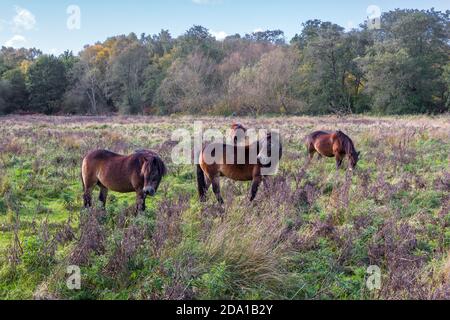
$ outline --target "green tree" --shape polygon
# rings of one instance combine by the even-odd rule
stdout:
[[[249,34],[246,35],[245,38],[247,40],[256,42],[269,43],[276,45],[284,45],[286,42],[284,34],[285,33],[281,30],[269,30],[265,31],[259,31]]]
[[[185,58],[191,54],[198,52],[200,52],[202,55],[211,59],[215,62],[219,62],[223,57],[223,53],[215,38],[211,34],[207,28],[197,25],[195,25],[188,30],[187,30],[185,34],[181,36],[177,39],[177,45],[180,49],[179,51],[182,57]]]
[[[144,89],[144,72],[148,66],[150,61],[147,50],[141,45],[136,43],[122,51],[114,60],[111,67],[111,80],[115,88],[118,93],[115,97],[115,104],[119,106],[120,112],[126,114],[135,114],[142,113],[146,103]]]
[[[299,88],[299,94],[306,102],[306,112],[315,114],[328,113],[350,113],[356,111],[355,105],[360,101],[361,88],[363,81],[363,74],[356,62],[359,55],[365,52],[364,40],[356,33],[345,33],[343,28],[335,24],[315,20],[307,23],[302,34],[297,37],[298,47],[303,49],[301,72],[302,76],[302,82]]]
[[[5,106],[2,108],[4,113],[12,113],[12,112],[26,109],[28,102],[28,94],[25,81],[25,78],[20,69],[16,68],[9,71],[5,72],[1,78],[4,82],[4,85],[7,89],[4,94],[4,98],[3,98]]]
[[[10,112],[10,106],[8,102],[9,98],[10,92],[9,82],[5,80],[1,79],[0,80],[0,114],[6,114]]]
[[[27,84],[30,96],[29,110],[34,112],[50,114],[60,111],[60,105],[66,89],[67,82],[65,65],[59,59],[54,56],[43,55],[36,60],[30,67],[28,71]]]
[[[161,57],[169,53],[172,49],[174,45],[174,40],[168,30],[162,30],[159,34],[151,36],[142,35],[141,39],[141,43],[146,46],[149,52],[149,56],[152,57],[156,56]]]
[[[450,11],[443,13],[432,10],[427,11],[411,10],[397,10],[383,15],[382,19],[383,29],[376,34],[376,43],[369,51],[367,56],[361,62],[366,74],[369,90],[373,100],[374,110],[380,113],[394,114],[415,113],[430,113],[445,112],[446,108],[448,88],[444,78],[444,67],[448,61],[450,49],[448,38],[450,33],[449,24],[449,17]]]

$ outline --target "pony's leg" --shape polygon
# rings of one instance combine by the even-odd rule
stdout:
[[[84,208],[86,209],[92,207],[92,193],[94,188],[93,186],[87,187],[86,185],[85,190],[83,196],[84,204]]]
[[[207,177],[205,177],[206,189],[208,191],[212,184],[212,181]]]
[[[262,181],[262,177],[261,176],[257,176],[255,177],[254,177],[251,190],[251,196],[250,200],[251,202],[255,199],[260,185]]]
[[[137,192],[136,203],[136,211],[138,212],[142,212],[146,210],[145,199],[145,195],[143,191],[142,190]]]
[[[308,161],[309,162],[311,162],[313,159],[316,152],[315,146],[311,143],[308,143],[307,145]]]
[[[262,177],[262,181],[265,191],[269,191],[269,183],[267,177],[263,178]]]
[[[341,168],[343,161],[343,157],[342,157],[339,155],[337,155],[336,158],[336,170],[339,170]]]
[[[212,179],[212,181],[213,191],[216,196],[217,200],[221,205],[224,204],[224,201],[221,195],[220,186],[220,177],[218,176]]]
[[[99,183],[97,177],[91,174],[85,174],[83,171],[82,176],[82,182],[83,186],[84,194],[83,193],[84,206],[86,209],[92,207],[92,194],[95,187],[98,183]]]
[[[92,207],[92,189],[87,189],[84,193],[83,197],[84,203],[84,208],[86,209]]]
[[[205,177],[205,182],[206,186],[205,191],[205,195],[207,195],[208,192],[212,184],[212,182],[206,175]],[[208,196],[205,196],[205,202],[207,198],[207,197]]]
[[[100,186],[100,190],[99,201],[102,203],[103,209],[106,209],[106,204],[108,193],[108,189],[103,186]]]
[[[142,198],[142,203],[141,210],[143,213],[146,209],[146,197],[145,194]]]

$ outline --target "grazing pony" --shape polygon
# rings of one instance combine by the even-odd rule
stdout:
[[[136,207],[137,211],[145,211],[145,203],[146,197],[155,195],[162,179],[166,175],[167,171],[165,164],[157,154],[151,151],[145,150],[140,150],[129,156],[124,156],[105,150],[98,150],[90,153],[84,158],[82,166],[82,181],[84,193],[84,206],[87,208],[92,206],[92,193],[93,189],[97,184],[100,188],[100,194],[99,199],[105,209],[107,199],[108,189],[115,192],[124,193],[136,192],[137,198],[137,203]]]
[[[252,181],[250,201],[254,201],[260,185],[263,180],[264,174],[269,175],[262,169],[267,169],[277,167],[282,156],[282,147],[278,133],[268,133],[267,137],[250,145],[243,146],[220,144],[218,143],[205,146],[199,156],[199,163],[197,166],[197,178],[198,190],[201,202],[206,202],[206,194],[212,183],[214,193],[220,205],[224,203],[220,190],[220,177],[223,176],[231,179],[235,181]],[[215,159],[214,163],[210,164],[206,155],[216,157],[217,150],[221,152],[221,159]],[[274,148],[279,147],[279,157],[276,159],[272,159],[272,143]],[[234,151],[234,156],[226,156],[229,151]]]
[[[350,170],[353,170],[356,166],[359,160],[360,152],[356,151],[353,141],[341,131],[334,132],[322,131],[317,131],[306,137],[306,145],[309,155],[310,160],[312,160],[316,151],[319,155],[319,157],[336,157],[336,165],[337,171],[341,166],[346,155],[349,158]]]
[[[247,128],[242,125],[243,124],[237,123],[233,123],[231,127],[231,137],[232,139],[234,144],[237,145],[241,143],[242,139],[247,131]],[[246,136],[245,139],[246,144],[248,144],[248,140]]]

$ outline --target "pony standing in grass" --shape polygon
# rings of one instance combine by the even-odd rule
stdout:
[[[339,170],[345,157],[349,158],[350,170],[355,169],[359,160],[360,152],[356,151],[353,141],[345,134],[341,131],[334,132],[322,131],[316,131],[306,137],[306,145],[309,155],[310,160],[312,160],[316,151],[319,155],[319,158],[324,157],[334,157],[336,160],[336,169]]]
[[[202,202],[206,202],[206,194],[211,185],[218,202],[224,204],[220,189],[220,177],[226,177],[235,181],[252,181],[250,201],[254,201],[260,185],[265,175],[265,169],[272,168],[277,168],[282,156],[282,148],[279,133],[268,133],[266,137],[250,145],[239,146],[235,143],[234,145],[218,144],[218,143],[205,146],[199,157],[199,163],[197,166],[197,179],[199,196]],[[272,155],[272,150],[278,150],[277,155]],[[219,158],[211,162],[211,158]],[[230,152],[235,152],[230,157]],[[255,152],[255,159],[252,158]],[[215,157],[220,153],[220,157]]]
[[[100,193],[99,200],[105,208],[108,192],[110,190],[121,193],[127,193],[136,192],[137,198],[137,203],[136,207],[137,211],[145,211],[145,201],[147,196],[155,196],[162,179],[167,173],[165,164],[157,154],[148,150],[141,150],[129,156],[124,156],[105,150],[98,150],[90,153],[84,158],[82,166],[82,179],[84,194],[84,206],[87,208],[92,206],[92,191],[97,184],[100,188]]]
[[[239,123],[233,123],[231,127],[231,137],[233,141],[234,144],[237,145],[242,143],[242,141],[243,139],[247,145],[248,143],[248,137],[246,137],[247,129],[246,127]]]

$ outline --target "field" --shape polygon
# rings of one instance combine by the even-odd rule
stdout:
[[[279,174],[269,179],[266,187],[262,187],[255,203],[248,203],[249,184],[222,180],[222,191],[226,204],[222,207],[217,204],[211,191],[207,204],[200,204],[197,196],[194,166],[171,164],[170,155],[174,143],[170,140],[173,130],[180,128],[192,129],[193,120],[201,120],[206,128],[219,128],[225,132],[234,119],[227,118],[155,117],[71,117],[12,116],[0,118],[0,299],[341,299],[450,299],[450,168],[450,116],[392,118],[350,117],[346,118],[328,117],[244,118],[238,120],[252,128],[276,128],[281,130],[285,149]],[[160,153],[170,169],[156,197],[149,200],[147,211],[136,218],[133,214],[135,195],[110,194],[106,212],[98,208],[88,211],[82,209],[80,174],[81,160],[88,151],[100,148],[126,154],[142,148],[150,148]],[[336,170],[333,159],[314,160],[309,166],[302,138],[315,129],[340,129],[351,136],[362,155],[356,171]],[[76,265],[81,267],[81,290],[69,290],[66,284],[68,265]],[[377,266],[381,272],[380,287],[368,289],[374,274],[367,273],[369,266]]]

